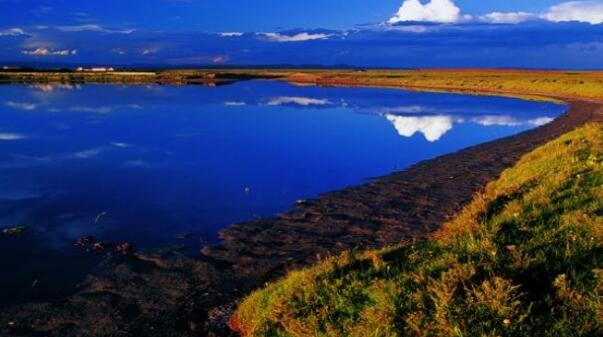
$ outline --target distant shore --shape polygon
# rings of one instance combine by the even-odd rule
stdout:
[[[0,83],[44,84],[61,83],[77,84],[94,83],[144,85],[152,84],[175,85],[222,85],[250,79],[273,79],[301,85],[344,86],[370,86],[400,88],[423,91],[440,91],[546,99],[569,98],[593,100],[603,100],[603,71],[557,71],[474,69],[383,70],[275,69],[232,69],[146,70],[142,71],[126,70],[97,71],[87,70],[0,70]]]
[[[274,79],[302,85],[341,86],[378,86],[428,91],[505,96],[563,102],[569,106],[567,112],[550,124],[510,137],[479,145],[418,164],[370,183],[326,194],[317,199],[300,202],[295,209],[273,218],[233,225],[221,232],[222,244],[204,249],[202,256],[194,257],[154,254],[137,254],[117,257],[106,263],[104,276],[93,279],[77,294],[59,303],[29,305],[0,312],[0,335],[19,331],[23,335],[74,336],[90,334],[93,326],[100,335],[119,335],[120,331],[147,336],[228,334],[225,324],[237,301],[259,286],[284,274],[289,270],[308,265],[316,261],[318,257],[361,248],[381,247],[424,238],[435,231],[471,200],[474,194],[533,149],[586,123],[603,121],[603,72],[556,72],[500,70],[431,70],[408,71],[378,70],[259,70],[190,70],[166,71],[140,75],[128,72],[47,74],[16,72],[0,72],[0,83],[67,83],[192,84],[215,85],[250,79]]]

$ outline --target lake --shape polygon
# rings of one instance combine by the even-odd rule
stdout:
[[[197,252],[206,244],[216,243],[218,231],[233,223],[260,217],[270,217],[291,208],[296,200],[314,198],[323,193],[359,184],[408,167],[420,161],[527,130],[550,122],[566,109],[563,105],[506,98],[411,92],[393,89],[359,88],[323,88],[268,81],[247,81],[219,87],[185,86],[53,85],[0,85],[0,227],[26,226],[30,231],[18,236],[0,236],[0,268],[8,275],[0,281],[0,305],[53,298],[69,292],[93,269],[98,256],[75,250],[72,245],[80,237],[88,235],[107,242],[131,242],[139,249],[152,249],[185,244],[189,253]]]

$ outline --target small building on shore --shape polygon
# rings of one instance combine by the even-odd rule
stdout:
[[[79,67],[75,69],[77,70],[75,71],[82,72],[113,72],[115,68],[111,67],[95,67],[89,68]]]

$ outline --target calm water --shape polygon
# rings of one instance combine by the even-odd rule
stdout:
[[[302,87],[267,81],[252,81],[214,88],[198,87],[90,85],[80,86],[0,86],[0,227],[23,225],[32,229],[20,237],[0,237],[0,269],[10,275],[0,282],[0,304],[16,300],[14,289],[37,281],[38,288],[67,290],[88,271],[89,258],[73,252],[72,243],[84,234],[108,241],[133,241],[138,248],[148,249],[186,243],[196,250],[206,241],[215,241],[217,231],[234,222],[260,217],[270,217],[291,207],[295,200],[315,197],[322,193],[352,185],[405,168],[419,161],[526,130],[550,121],[564,110],[565,106],[500,98],[404,92],[400,90]],[[66,265],[75,272],[68,275],[53,275]]]

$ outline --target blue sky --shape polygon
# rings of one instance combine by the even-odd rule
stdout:
[[[461,66],[555,68],[603,68],[603,1],[517,0],[308,0],[131,0],[127,1],[37,0],[0,0],[0,63],[23,62],[50,62],[66,64],[144,64],[191,65],[315,64],[332,65],[341,64],[382,67],[457,67]]]

